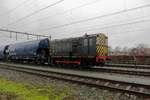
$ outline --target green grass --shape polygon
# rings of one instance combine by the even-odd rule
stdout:
[[[65,100],[63,99],[70,95],[71,95],[71,91],[70,89],[66,87],[61,89],[59,89],[53,86],[47,86],[31,85],[22,83],[18,83],[11,81],[1,78],[0,79],[0,93],[11,94],[12,96],[12,94],[18,97],[19,99],[20,100]]]

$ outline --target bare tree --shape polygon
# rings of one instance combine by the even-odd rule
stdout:
[[[129,54],[129,50],[126,46],[122,49],[123,55],[128,55]]]
[[[130,51],[130,55],[131,55],[134,56],[132,55],[137,56],[145,56],[149,55],[150,50],[146,44],[141,44],[137,45],[137,47],[131,49]]]
[[[121,48],[122,47],[119,46],[115,47],[114,51],[113,49],[114,55],[120,55],[121,49]]]
[[[123,55],[136,56],[150,56],[150,47],[149,49],[148,45],[144,44],[140,43],[142,44],[139,44],[135,47],[134,48],[130,48],[126,47],[126,46],[122,48],[119,46],[118,46],[113,49],[110,47],[109,50],[110,54],[113,55]]]

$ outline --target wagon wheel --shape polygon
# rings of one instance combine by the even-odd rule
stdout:
[[[40,53],[39,51],[35,60],[35,63],[38,64],[44,64],[46,54],[45,50],[41,50]]]
[[[39,57],[40,55],[40,63],[43,64],[44,64],[46,56],[46,51],[45,50],[41,50]]]

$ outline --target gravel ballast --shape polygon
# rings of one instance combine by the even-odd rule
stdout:
[[[66,98],[63,100],[145,100],[145,98],[139,97],[132,95],[131,95],[124,93],[118,93],[111,91],[101,89],[93,87],[85,86],[86,85],[81,85],[74,83],[67,82],[59,80],[46,77],[43,77],[34,75],[21,72],[14,71],[6,69],[4,69],[0,68],[0,77],[3,77],[16,82],[23,82],[28,83],[34,85],[43,85],[43,86],[47,85],[51,85],[55,86],[59,88],[65,87],[69,87],[69,89],[73,92],[73,96],[70,97],[72,98]]]

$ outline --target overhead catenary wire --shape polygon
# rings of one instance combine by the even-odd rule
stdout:
[[[126,33],[135,32],[139,32],[144,31],[142,32],[147,31],[149,30],[150,32],[150,28],[147,28],[143,29],[131,30],[123,31],[115,32],[117,34],[122,33],[122,34]],[[82,34],[80,35],[84,35],[86,33],[88,34],[88,32],[85,32]],[[112,33],[107,33],[109,34],[114,33],[114,32],[110,32]],[[96,32],[98,33],[102,33],[104,32]],[[74,34],[77,33],[79,32],[74,32]],[[68,32],[67,34],[65,34],[67,37]],[[59,36],[60,35],[55,35],[55,36]],[[92,30],[90,31],[94,31],[96,30]],[[53,38],[54,39],[54,35]],[[80,33],[81,33],[81,32],[80,31]],[[72,33],[71,32],[71,34],[72,34]],[[106,33],[104,33],[104,34],[105,34]],[[61,36],[62,36],[62,35],[61,34]]]
[[[6,15],[6,14],[14,12],[16,10],[27,2],[29,2],[29,0],[26,0],[22,2],[15,7],[7,11],[0,14],[0,17]]]
[[[119,27],[127,25],[135,24],[140,23],[149,22],[150,20],[150,19],[145,19],[147,20],[139,20],[126,23],[114,24],[110,24],[112,25],[106,24],[104,25],[110,25],[108,26],[106,26],[98,28],[90,28],[93,29],[106,29],[110,28]],[[90,27],[94,27],[101,26],[101,24],[99,25],[87,26]],[[141,18],[145,18],[147,17],[143,17]],[[148,16],[147,16],[148,18],[150,17]],[[87,29],[86,31],[88,31]],[[90,30],[90,29],[89,28],[89,30]]]
[[[131,20],[130,21],[132,21],[132,22],[124,23],[125,21],[121,21],[121,20],[117,22],[114,22],[114,24],[112,23],[103,24],[104,27],[99,27],[99,29],[106,29],[107,28],[119,27],[119,26],[128,25],[128,24],[136,24],[136,23],[142,23],[142,22],[146,22],[148,17],[149,18],[150,15],[146,15],[146,16],[138,17]],[[89,28],[90,27],[91,29],[97,29],[97,28],[95,28],[95,27],[97,27],[97,26],[102,26],[102,24],[98,24],[98,25],[91,25],[86,27],[82,27],[81,29],[83,30],[84,29],[86,28],[86,31],[88,31],[87,28]],[[115,24],[115,23],[118,23],[119,22],[120,24]],[[143,20],[142,18],[146,19],[146,20]],[[59,33],[63,33],[64,31]],[[149,22],[149,19],[148,19],[148,22]],[[132,21],[132,20],[135,20],[135,21]],[[91,28],[91,27],[94,27],[94,28]],[[78,28],[77,30],[79,30]],[[138,20],[137,19],[138,19]],[[141,19],[142,19],[142,20]],[[128,21],[129,21],[129,20]],[[121,22],[121,23],[120,22]],[[109,26],[108,26],[109,25]],[[68,32],[68,31],[67,32]]]
[[[96,1],[89,2],[85,4],[77,6],[78,7],[74,7],[65,11],[56,13],[53,15],[48,16],[43,18],[38,18],[40,19],[30,21],[25,23],[25,24],[30,23],[30,24],[35,23],[38,21],[41,21],[49,18],[54,17],[58,15],[61,15],[74,10],[77,9],[87,6],[91,5],[100,1],[102,0],[94,0]],[[25,25],[23,24],[19,25],[21,26]]]
[[[137,8],[139,9],[145,7],[149,7],[149,5],[145,5],[145,6],[134,8],[131,9],[138,9]],[[125,12],[130,10],[130,9],[126,9],[126,10],[123,11]]]
[[[36,40],[38,38],[32,38],[28,39],[25,37],[17,36],[18,41],[19,39],[26,40],[31,40],[29,41],[33,40]],[[13,37],[9,38],[11,37],[9,36],[0,35],[0,38],[5,38],[9,39],[7,38],[11,39],[17,40],[16,39],[16,37]],[[1,34],[1,33],[0,32],[0,34]]]
[[[23,20],[36,14],[42,11],[54,6],[64,1],[65,0],[60,0],[56,2],[47,6],[37,10],[19,19],[13,22],[6,25],[0,28],[5,28],[11,25],[15,25],[14,24],[19,22]]]
[[[2,29],[0,27],[0,31],[5,32],[15,33],[20,34],[33,36],[44,37],[49,38],[51,36],[42,35],[30,33],[25,32],[13,31],[15,30]]]
[[[68,26],[72,25],[86,22],[98,19],[106,17],[115,15],[127,12],[139,9],[147,7],[150,7],[150,4],[148,4],[146,5],[134,8],[126,9],[116,12],[111,13],[109,14],[97,16],[86,19],[81,20],[72,22],[71,23],[61,24],[63,25],[54,26],[52,27],[39,30],[41,32],[42,31],[46,31],[59,28]]]
[[[103,24],[103,27],[99,27],[97,26],[102,26],[102,24],[95,25],[91,25],[86,27],[78,28],[75,29],[79,31],[80,32],[85,32],[86,30],[86,32],[91,30],[106,29],[110,28],[119,27],[127,25],[140,23],[145,22],[149,22],[150,20],[150,19],[148,19],[150,15],[147,15],[145,16],[134,18],[130,20],[129,19],[127,23],[126,24],[124,20],[121,20],[117,22],[114,22],[114,24],[113,23],[111,23]],[[67,31],[59,32],[58,33],[62,35],[62,33],[66,32],[67,33],[68,33],[68,29]],[[56,34],[58,34],[56,32],[54,33],[55,32],[51,32],[51,35]],[[76,32],[73,32],[69,34],[73,34]],[[119,23],[118,22],[121,24],[115,24],[115,23]],[[78,30],[83,30],[81,31]],[[145,19],[142,19],[143,18]],[[133,20],[135,21],[132,21]],[[132,22],[129,22],[130,21]],[[94,28],[91,28],[92,27]]]
[[[150,22],[150,18],[148,19],[135,21],[134,22],[124,23],[118,24],[107,26],[98,28],[94,28],[82,30],[80,31],[68,33],[67,31],[67,34],[72,34],[77,33],[86,32],[94,30],[101,30],[110,28],[119,27],[127,25],[131,25],[139,23]],[[62,36],[63,32],[59,32],[59,36],[61,34]],[[52,33],[51,35],[53,35]],[[98,26],[98,25],[97,24],[97,26]],[[66,34],[65,33],[65,35],[66,35]]]

